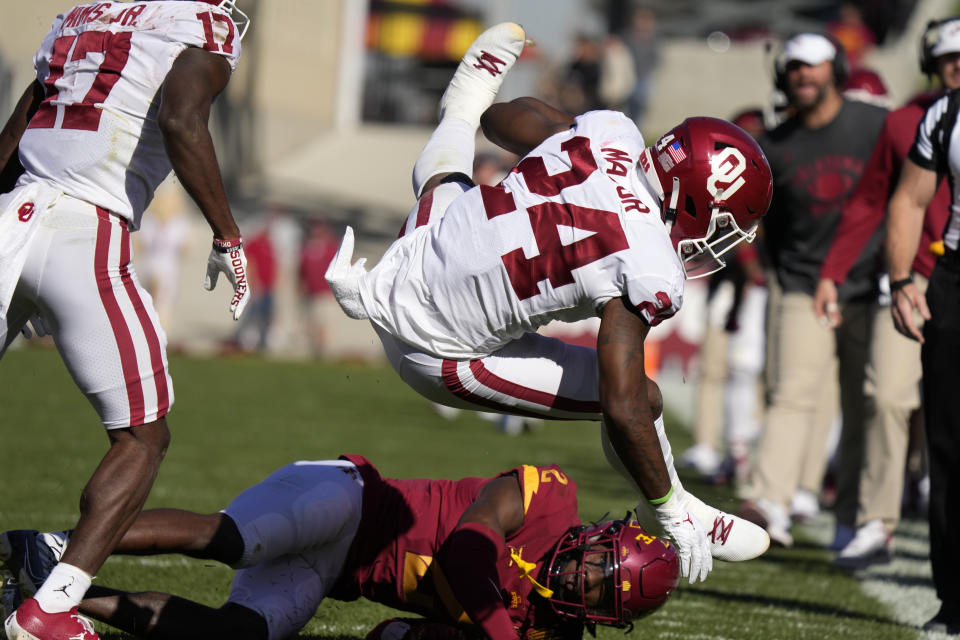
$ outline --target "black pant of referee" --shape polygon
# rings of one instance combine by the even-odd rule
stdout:
[[[929,451],[930,486],[929,522],[930,532],[930,556],[935,587],[942,604],[938,618],[948,622],[949,633],[960,633],[960,253],[950,250],[938,259],[930,279],[926,297],[931,316],[923,327],[924,343],[922,349],[923,393],[927,440]]]

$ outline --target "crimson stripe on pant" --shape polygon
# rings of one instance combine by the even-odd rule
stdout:
[[[548,409],[556,409],[564,411],[598,415],[602,411],[598,402],[577,400],[537,390],[503,379],[487,369],[481,360],[473,360],[468,364],[472,374],[479,383],[495,391],[523,401],[542,406]],[[502,412],[531,417],[543,417],[544,414],[504,404],[477,394],[464,387],[458,372],[458,361],[444,359],[442,363],[442,374],[444,383],[448,390],[456,396],[475,404]],[[587,414],[580,419],[590,419]],[[561,419],[578,419],[570,417]]]
[[[109,273],[109,256],[111,236],[111,225],[110,214],[105,210],[97,207],[98,227],[95,251],[95,275],[101,301],[107,314],[118,348],[128,399],[131,424],[141,424],[144,416],[144,400],[133,341],[116,298]]]
[[[169,391],[167,385],[166,371],[164,366],[160,341],[154,326],[128,268],[130,261],[130,234],[125,225],[122,229],[121,243],[120,270],[121,280],[142,327],[145,338],[147,342],[157,396],[157,419],[163,416],[169,411]]]

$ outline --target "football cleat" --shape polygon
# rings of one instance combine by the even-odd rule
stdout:
[[[504,22],[489,28],[477,37],[464,56],[439,103],[439,117],[454,116],[478,127],[481,114],[493,103],[507,73],[520,55],[526,42],[526,36],[522,26],[512,22]]]
[[[770,536],[763,528],[747,520],[722,511],[704,503],[688,492],[684,491],[684,495],[678,499],[681,505],[698,519],[706,532],[711,545],[711,555],[718,560],[734,562],[746,561],[762,555],[770,546]]]
[[[854,538],[856,534],[856,530],[851,526],[839,523],[838,522],[835,526],[834,538],[828,546],[829,550],[838,552],[845,548]]]
[[[747,500],[743,502],[739,510],[739,518],[751,522],[765,529],[770,539],[779,545],[788,548],[793,545],[793,538],[790,532],[792,523],[785,507],[768,499],[761,499],[754,501]]]
[[[798,488],[792,497],[790,507],[790,516],[792,521],[803,521],[812,519],[819,515],[820,510],[818,498],[814,493],[806,489]]]
[[[722,470],[723,458],[716,451],[713,447],[701,443],[697,443],[683,452],[678,465],[682,468],[690,468],[695,470],[700,476],[709,478],[715,476]]]
[[[8,640],[100,640],[90,621],[78,613],[77,606],[66,612],[50,614],[42,610],[35,598],[29,598],[12,614],[5,620],[4,627]]]
[[[832,563],[837,568],[852,570],[862,569],[874,564],[889,563],[893,558],[892,537],[880,519],[874,519],[858,528],[854,537],[839,553]]]
[[[64,531],[41,533],[35,530],[9,530],[0,534],[0,562],[19,585],[22,595],[32,596],[42,584],[63,555],[70,535]]]
[[[11,572],[4,569],[0,571],[0,619],[4,620],[16,610],[23,601],[18,582]],[[6,637],[0,631],[0,638]]]

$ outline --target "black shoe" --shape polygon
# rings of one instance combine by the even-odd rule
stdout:
[[[949,607],[944,603],[938,613],[921,627],[923,631],[929,632],[944,633],[950,635],[960,635],[960,607],[955,606]]]
[[[17,578],[11,573],[3,568],[0,572],[0,619],[5,620],[22,604],[23,599]]]
[[[0,533],[0,563],[19,585],[20,590],[24,597],[32,596],[43,583],[62,556],[69,539],[68,533],[63,531],[41,533],[35,530],[11,530]]]

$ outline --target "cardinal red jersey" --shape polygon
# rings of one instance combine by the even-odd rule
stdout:
[[[340,456],[355,463],[364,480],[363,512],[362,519],[340,580],[329,597],[349,601],[362,596],[385,605],[433,618],[464,622],[468,620],[448,589],[447,582],[433,561],[441,545],[457,525],[464,511],[492,478],[466,478],[461,480],[391,479],[381,477],[371,463],[359,455]],[[515,474],[523,496],[525,518],[521,528],[505,540],[505,552],[497,567],[504,604],[516,627],[520,628],[529,618],[531,603],[528,597],[533,588],[531,580],[520,575],[525,572],[535,579],[561,536],[571,527],[581,525],[577,514],[576,485],[558,466],[523,466],[505,472],[499,476]]]
[[[44,181],[67,194],[100,207],[129,220],[135,229],[156,188],[171,171],[157,119],[161,86],[178,55],[188,47],[202,48],[224,57],[234,69],[241,53],[236,25],[225,11],[204,2],[165,1],[122,3],[103,2],[80,5],[56,17],[34,58],[37,79],[45,88],[45,97],[20,140],[19,155],[26,172],[21,181]]]

